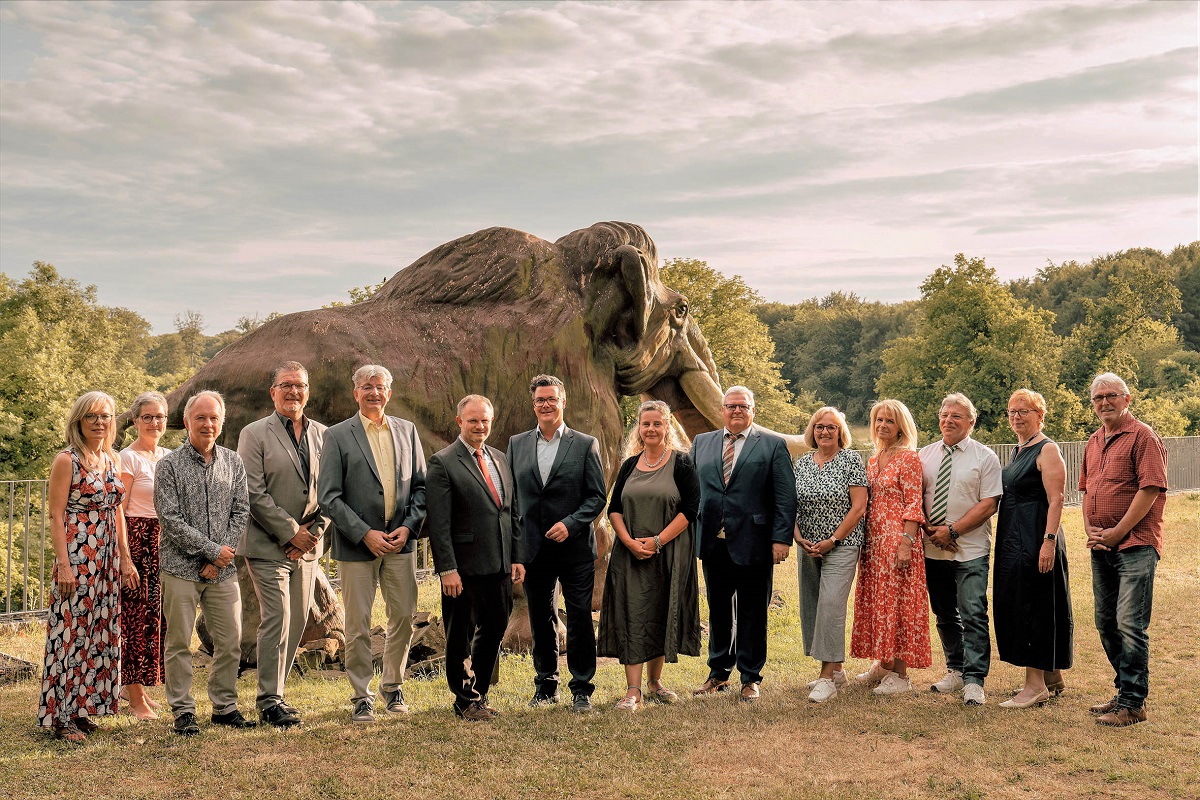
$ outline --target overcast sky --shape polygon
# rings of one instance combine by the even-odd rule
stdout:
[[[1187,2],[601,3],[4,2],[0,10],[0,270],[24,278],[34,260],[52,261],[63,274],[98,286],[102,303],[133,307],[164,333],[184,309],[200,310],[213,334],[244,316],[317,307],[400,269],[441,243],[492,225],[512,226],[551,240],[597,221],[615,219],[643,224],[666,257],[698,257],[727,275],[740,274],[768,300],[794,302],[840,289],[883,301],[916,297],[922,277],[960,252],[983,257],[1005,278],[1032,274],[1049,260],[1085,259],[1133,246],[1168,249],[1197,239],[1197,3]]]

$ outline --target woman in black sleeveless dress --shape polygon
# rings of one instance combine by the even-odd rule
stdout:
[[[1046,406],[1042,395],[1023,388],[1014,393],[1008,403],[1009,424],[1018,436],[1019,447],[1003,471],[1004,490],[997,527],[993,590],[998,654],[1003,661],[1026,668],[1025,686],[1015,697],[999,705],[1006,708],[1024,708],[1041,704],[1065,688],[1060,671],[1071,667],[1073,650],[1073,624],[1066,555],[1060,527],[1066,471],[1059,447],[1042,433]]]

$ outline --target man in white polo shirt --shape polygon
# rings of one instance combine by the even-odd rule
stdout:
[[[924,478],[924,510],[926,515],[924,553],[930,602],[947,663],[947,674],[930,688],[937,693],[953,693],[961,689],[966,705],[985,704],[984,682],[990,667],[990,645],[987,592],[991,545],[991,517],[995,514],[1003,491],[1000,462],[992,450],[969,437],[978,416],[972,401],[960,392],[945,396],[939,412],[939,426],[944,438],[920,449]]]

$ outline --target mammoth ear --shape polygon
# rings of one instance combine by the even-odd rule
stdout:
[[[622,245],[604,253],[598,260],[593,274],[588,282],[588,316],[596,338],[614,337],[621,346],[630,346],[641,340],[645,334],[653,304],[655,276],[651,262],[641,251],[630,245]]]

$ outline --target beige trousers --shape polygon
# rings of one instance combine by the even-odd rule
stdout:
[[[413,632],[413,616],[416,608],[417,590],[414,553],[391,554],[369,561],[338,561],[338,570],[346,616],[346,644],[345,665],[352,689],[354,702],[375,697],[370,688],[373,671],[371,640],[371,618],[377,587],[382,591],[387,616],[386,637],[383,655],[383,671],[380,687],[383,691],[395,690],[403,681]]]
[[[187,712],[195,713],[196,705],[191,693],[193,675],[191,641],[198,607],[204,611],[206,625],[214,644],[213,660],[209,671],[208,694],[214,714],[229,713],[237,709],[237,679],[240,660],[241,618],[241,596],[236,576],[216,584],[186,580],[160,572],[163,609],[167,626],[164,657],[167,702],[174,716]]]
[[[260,623],[257,635],[257,666],[258,682],[256,706],[260,711],[282,702],[285,681],[293,663],[307,622],[315,584],[317,562],[287,559],[277,560],[247,558],[246,562],[260,609]]]

